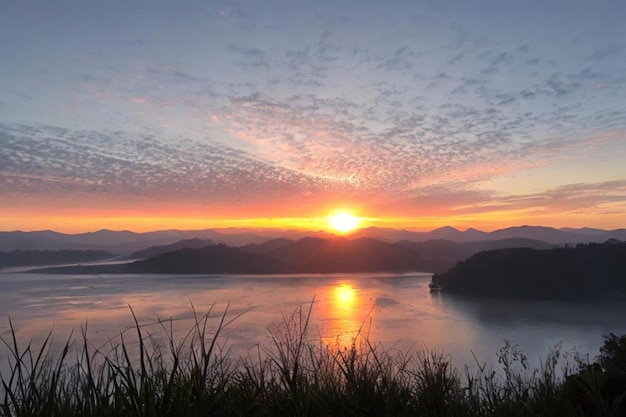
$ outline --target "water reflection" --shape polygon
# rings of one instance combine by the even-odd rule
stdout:
[[[549,349],[560,341],[583,352],[591,352],[593,357],[602,342],[602,335],[610,332],[626,334],[626,307],[624,303],[609,306],[502,300],[478,299],[429,292],[430,274],[399,276],[377,274],[345,274],[283,277],[142,275],[96,276],[59,276],[24,274],[0,274],[0,337],[10,338],[8,316],[12,320],[18,339],[26,343],[33,338],[35,346],[54,328],[55,337],[61,340],[89,320],[90,339],[97,345],[134,324],[128,306],[133,308],[140,323],[154,323],[171,317],[182,338],[193,325],[192,303],[200,315],[212,308],[216,322],[227,307],[229,319],[244,313],[223,332],[225,345],[233,345],[238,354],[259,345],[272,344],[268,329],[283,320],[283,313],[290,313],[300,306],[308,306],[315,299],[309,328],[330,345],[350,346],[359,334],[367,336],[374,342],[401,349],[429,347],[449,352],[461,367],[475,355],[482,359],[493,359],[505,340],[517,341],[529,358],[545,357]],[[8,355],[0,343],[0,361]]]
[[[368,311],[364,298],[364,290],[358,286],[356,282],[344,282],[330,282],[326,287],[324,292],[320,298],[319,304],[315,306],[315,318],[322,340],[325,344],[340,348],[351,346],[362,328],[365,321],[367,321]]]
[[[354,288],[350,285],[346,284],[342,284],[334,288],[335,301],[336,301],[337,308],[341,308],[346,309],[352,307],[355,300],[355,292]]]

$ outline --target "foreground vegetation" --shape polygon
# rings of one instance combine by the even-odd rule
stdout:
[[[216,317],[210,311],[202,316],[195,315],[194,327],[177,342],[171,320],[159,322],[159,335],[137,322],[131,336],[125,331],[102,347],[91,345],[86,328],[77,343],[72,338],[60,349],[54,348],[50,334],[39,349],[30,345],[20,346],[15,335],[1,340],[3,357],[9,352],[9,371],[1,376],[0,416],[368,416],[626,416],[626,336],[607,335],[597,362],[589,363],[578,358],[572,365],[562,369],[558,347],[548,355],[540,369],[529,370],[523,353],[507,342],[500,352],[498,371],[483,365],[475,371],[454,369],[445,353],[433,351],[403,352],[382,348],[357,334],[351,347],[324,346],[309,330],[310,310],[300,308],[285,317],[282,326],[270,331],[272,343],[243,358],[235,358],[218,344],[224,328],[230,324],[225,313]]]

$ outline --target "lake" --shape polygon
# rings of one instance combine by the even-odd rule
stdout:
[[[575,351],[595,357],[606,333],[626,334],[626,301],[601,304],[545,301],[486,299],[429,292],[430,274],[346,274],[267,276],[209,275],[62,275],[15,273],[0,273],[0,336],[7,341],[10,336],[9,317],[23,346],[30,340],[40,344],[51,329],[56,341],[65,342],[72,331],[80,338],[80,328],[87,323],[89,341],[98,346],[134,325],[129,305],[143,325],[159,328],[153,323],[171,318],[177,338],[181,338],[193,326],[193,308],[199,315],[211,310],[210,324],[216,325],[224,311],[228,319],[235,318],[226,328],[220,341],[239,355],[245,355],[258,344],[268,346],[271,341],[270,331],[302,305],[307,311],[312,302],[311,329],[328,344],[348,345],[359,331],[384,347],[404,350],[428,348],[446,351],[457,367],[476,365],[474,361],[496,363],[497,353],[506,339],[517,344],[535,367],[555,345],[562,343],[562,351]],[[6,347],[1,345],[0,360],[6,361]],[[128,333],[129,340],[135,333]]]

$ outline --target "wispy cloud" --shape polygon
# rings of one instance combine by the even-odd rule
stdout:
[[[572,5],[569,15],[534,1],[496,9],[479,0],[471,9],[454,0],[443,6],[428,2],[392,2],[384,7],[364,8],[355,3],[279,4],[271,1],[262,6],[238,1],[208,5],[198,3],[175,11],[159,0],[148,10],[126,5],[123,17],[112,8],[99,15],[84,5],[75,9],[83,18],[77,22],[62,12],[69,7],[63,0],[47,19],[26,13],[23,6],[14,5],[0,19],[0,42],[11,58],[0,69],[1,113],[0,190],[3,194],[48,196],[78,193],[131,199],[136,196],[251,205],[320,194],[321,200],[351,200],[402,211],[424,210],[425,204],[433,210],[487,210],[490,206],[530,207],[531,203],[565,210],[564,204],[590,209],[604,200],[560,195],[573,186],[564,180],[555,195],[516,195],[514,180],[508,201],[488,188],[487,183],[593,155],[608,155],[624,151],[626,71],[626,29],[614,21],[624,6],[614,0],[590,10]],[[587,185],[599,194],[616,176],[607,174],[602,182],[595,177]]]

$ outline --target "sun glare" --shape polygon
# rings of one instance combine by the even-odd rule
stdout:
[[[360,222],[359,218],[350,214],[343,212],[340,212],[328,217],[328,221],[331,228],[339,232],[344,233],[355,229],[359,226]]]
[[[335,298],[337,306],[347,307],[351,306],[354,302],[355,296],[355,291],[350,285],[344,284],[334,289],[335,294]]]

